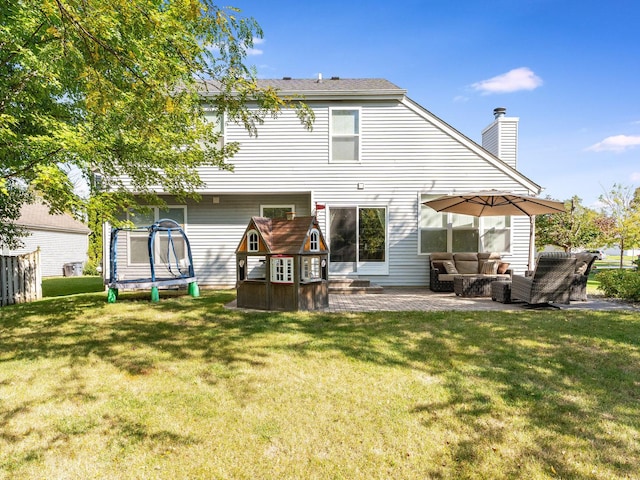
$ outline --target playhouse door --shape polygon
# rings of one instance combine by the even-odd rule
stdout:
[[[387,227],[387,213],[385,207],[334,207],[330,208],[329,215],[331,273],[341,275],[356,273],[364,275],[371,275],[388,274]]]

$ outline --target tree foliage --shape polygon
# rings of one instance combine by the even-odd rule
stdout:
[[[29,233],[22,227],[17,225],[16,222],[20,216],[20,206],[30,200],[30,195],[28,191],[19,185],[13,180],[7,180],[4,184],[0,192],[0,250],[4,248],[12,249],[16,249],[24,245],[21,239]]]
[[[598,212],[585,207],[581,204],[582,200],[575,195],[571,200],[565,202],[566,211],[562,213],[540,215],[536,217],[536,246],[541,249],[546,245],[554,245],[562,248],[567,252],[577,247],[586,248],[590,247],[595,248],[601,246],[601,233],[598,227]]]
[[[263,33],[254,19],[241,17],[236,9],[218,7],[209,0],[0,0],[0,193],[5,204],[24,202],[22,197],[10,194],[9,184],[36,189],[55,212],[97,209],[105,219],[114,219],[118,210],[135,202],[132,192],[153,198],[154,203],[160,203],[154,192],[164,191],[182,198],[195,192],[202,184],[197,168],[203,166],[232,169],[227,160],[238,150],[236,144],[219,145],[220,132],[214,122],[206,122],[201,97],[206,89],[214,112],[245,126],[253,134],[266,115],[276,115],[284,108],[297,108],[302,122],[310,128],[311,112],[294,99],[281,99],[275,90],[258,88],[253,72],[245,64],[246,52]],[[98,174],[103,188],[92,197],[93,206],[77,196],[67,174],[70,168],[77,169],[91,185]]]
[[[599,197],[603,207],[603,213],[605,217],[599,226],[601,228],[604,238],[604,244],[608,246],[617,246],[620,250],[620,266],[622,269],[624,250],[640,246],[640,189],[633,190],[631,187],[618,184],[614,184],[610,190]]]

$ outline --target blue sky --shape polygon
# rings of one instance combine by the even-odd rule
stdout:
[[[586,205],[594,205],[601,194],[615,183],[635,187],[640,186],[640,3],[635,0],[512,0],[368,1],[354,0],[290,1],[286,0],[232,1],[228,3],[241,9],[243,16],[254,17],[264,30],[264,38],[255,43],[247,62],[256,67],[259,78],[313,78],[320,74],[345,78],[385,78],[406,90],[409,97],[480,144],[481,132],[493,119],[493,107],[506,107],[508,116],[520,117],[518,169],[544,188],[542,195],[562,200],[578,194]]]

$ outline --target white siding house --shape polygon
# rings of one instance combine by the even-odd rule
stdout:
[[[21,217],[15,222],[26,229],[30,234],[22,239],[24,247],[14,250],[4,250],[0,253],[7,255],[18,255],[35,251],[40,248],[41,269],[43,277],[62,276],[65,264],[71,263],[84,265],[88,257],[88,241],[90,229],[85,225],[66,214],[58,215],[50,215],[48,207],[39,203],[24,205],[21,210]]]
[[[540,194],[540,187],[516,170],[518,119],[498,115],[485,130],[489,150],[482,147],[407,97],[404,90],[383,79],[333,79],[322,80],[260,80],[261,84],[274,86],[284,95],[303,95],[305,103],[316,113],[312,132],[304,129],[293,111],[285,111],[276,119],[266,118],[256,137],[250,137],[241,125],[225,121],[224,129],[225,141],[240,142],[240,150],[233,158],[234,172],[221,171],[215,168],[202,169],[200,173],[206,184],[200,202],[187,203],[185,229],[191,243],[196,274],[200,284],[219,287],[235,285],[235,249],[251,216],[275,215],[291,209],[301,216],[316,213],[330,246],[330,271],[332,275],[356,276],[386,286],[427,286],[429,282],[429,251],[477,251],[498,250],[515,271],[520,273],[526,269],[530,220],[525,217],[479,219],[457,215],[437,214],[421,204],[425,200],[449,193],[491,189],[505,190],[532,195]],[[167,203],[174,206],[174,200],[167,197]]]

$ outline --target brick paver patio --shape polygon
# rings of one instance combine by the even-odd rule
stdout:
[[[494,301],[489,297],[463,297],[457,296],[453,293],[435,293],[426,288],[384,288],[383,293],[369,294],[351,294],[333,293],[329,295],[329,308],[325,309],[326,312],[356,312],[389,311],[490,311],[522,310],[526,306],[522,303],[504,304]],[[622,302],[614,301],[592,296],[587,302],[573,302],[569,305],[557,305],[562,309],[619,310],[639,310],[638,306]],[[234,309],[235,301],[227,306]]]

